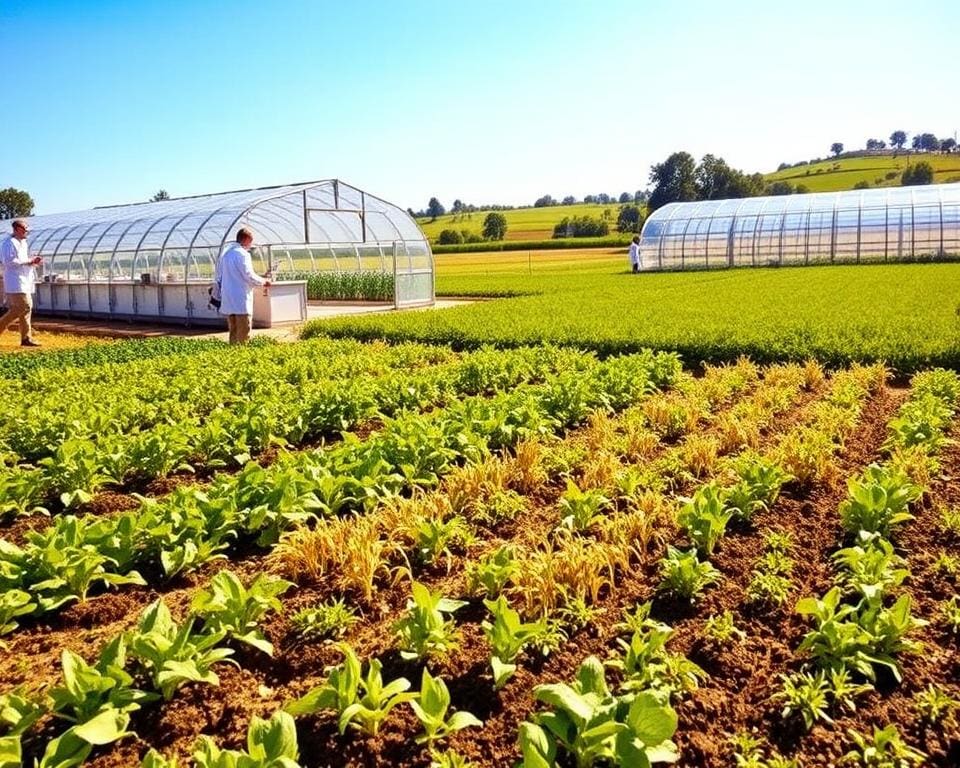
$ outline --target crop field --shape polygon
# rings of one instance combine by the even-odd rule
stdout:
[[[803,184],[812,192],[823,192],[851,190],[860,182],[866,182],[872,187],[901,186],[901,173],[911,164],[926,162],[934,168],[934,183],[960,182],[960,154],[899,154],[895,156],[891,153],[860,157],[827,159],[819,163],[797,166],[764,175],[766,182],[787,181],[794,185]]]
[[[507,225],[506,240],[543,240],[552,238],[554,228],[563,218],[577,216],[582,217],[587,216],[597,219],[603,219],[605,211],[609,213],[608,220],[613,232],[620,203],[612,202],[608,204],[580,204],[521,208],[499,211],[506,217]],[[417,219],[418,224],[432,243],[444,229],[467,230],[478,235],[482,233],[483,223],[488,211],[479,211],[471,214],[459,215],[447,214],[432,221],[428,218]]]
[[[438,289],[449,295],[451,290],[448,285],[457,286],[456,282],[450,282],[449,278],[472,276],[525,276],[558,273],[608,273],[620,271],[627,262],[626,247],[618,248],[601,248],[550,250],[511,251],[492,253],[439,254],[435,256],[435,268],[439,278]],[[465,295],[476,295],[476,285],[460,283],[464,285]]]
[[[831,365],[882,360],[902,374],[933,365],[960,367],[960,265],[951,263],[810,267],[632,275],[624,270],[592,274],[568,272],[524,274],[521,263],[513,274],[467,274],[455,272],[458,255],[438,267],[437,294],[464,296],[528,295],[435,311],[397,313],[311,322],[305,329],[305,335],[322,334],[368,339],[415,340],[467,348],[485,344],[508,346],[548,342],[597,351],[602,354],[630,352],[649,347],[679,352],[688,363],[730,361],[743,353],[758,361],[817,359]]]
[[[469,767],[733,766],[956,766],[960,751],[960,597],[959,376],[933,368],[899,381],[881,363],[826,368],[814,361],[757,364],[745,358],[688,372],[674,353],[645,351],[607,355],[550,345],[457,351],[450,346],[321,339],[232,349],[216,343],[108,345],[30,369],[0,369],[0,654],[0,767],[317,768],[324,766]]]

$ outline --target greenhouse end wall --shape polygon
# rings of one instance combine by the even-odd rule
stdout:
[[[960,183],[950,184],[667,204],[649,216],[642,230],[640,247],[641,267],[646,270],[724,268],[742,266],[773,266],[839,263],[864,263],[951,259],[960,258]]]

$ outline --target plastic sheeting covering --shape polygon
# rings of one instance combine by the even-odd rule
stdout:
[[[643,270],[688,269],[832,263],[864,263],[946,259],[960,256],[960,184],[886,188],[668,204],[653,213],[642,228],[640,250]]]
[[[395,244],[401,253],[431,256],[429,246],[415,221],[403,209],[335,179],[305,183],[100,208],[85,211],[28,217],[31,230],[28,240],[30,253],[44,258],[43,273],[50,279],[96,282],[131,280],[138,282],[187,282],[211,279],[218,256],[242,225],[251,229],[255,237],[254,257],[260,272],[275,266],[290,268],[301,258],[300,268],[316,268],[317,257],[331,257],[335,268],[340,268],[339,258],[347,269],[366,268],[364,259],[382,269],[391,269],[384,257],[392,257]],[[9,221],[0,223],[0,232],[10,232]]]

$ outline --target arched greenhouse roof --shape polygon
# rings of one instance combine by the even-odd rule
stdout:
[[[47,271],[66,275],[70,279],[104,279],[126,277],[169,269],[185,273],[186,280],[209,275],[220,251],[242,225],[252,229],[261,252],[268,246],[292,248],[308,246],[411,244],[419,251],[430,248],[416,223],[403,209],[336,179],[171,199],[162,201],[102,207],[84,211],[27,217],[30,224],[29,251],[44,258]],[[0,231],[9,232],[9,221],[0,223]]]
[[[960,255],[960,183],[922,186],[898,187],[667,204],[653,213],[646,221],[641,234],[641,256],[643,269],[671,269],[846,262],[867,262],[946,258]]]

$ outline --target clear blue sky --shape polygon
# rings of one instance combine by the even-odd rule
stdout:
[[[0,186],[27,189],[41,214],[146,199],[161,187],[176,196],[336,176],[405,207],[422,208],[428,200],[530,204],[538,196],[630,191],[646,187],[650,165],[676,150],[717,154],[744,170],[772,170],[778,163],[827,154],[832,141],[859,148],[868,137],[887,138],[893,129],[953,136],[960,124],[960,70],[957,49],[960,3],[949,0],[886,3],[845,0],[790,2],[643,2],[639,0],[445,3],[428,1],[210,0],[0,0],[6,109],[0,130],[3,152]]]

